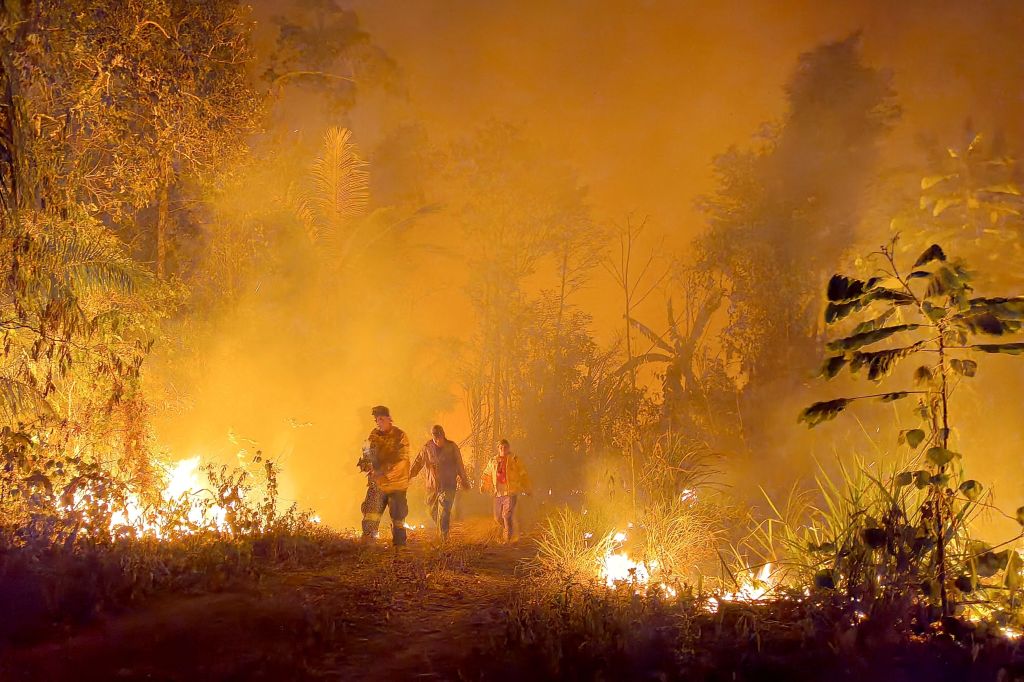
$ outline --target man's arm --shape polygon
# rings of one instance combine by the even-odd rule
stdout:
[[[463,488],[467,490],[471,489],[470,486],[470,482],[465,469],[464,462],[460,449],[457,444],[453,444],[455,449],[458,470],[457,471],[457,475],[462,481]]]
[[[532,494],[532,482],[520,457],[516,457],[516,461],[518,466],[521,484],[524,490],[528,494]]]
[[[413,463],[410,473],[410,478],[414,478],[424,465],[427,446],[425,445],[419,452]]]
[[[495,460],[493,457],[487,464],[481,476],[480,485],[479,489],[481,493],[490,493],[493,489],[493,484],[492,479]]]

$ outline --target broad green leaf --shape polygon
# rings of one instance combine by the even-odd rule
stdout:
[[[931,368],[924,366],[919,366],[914,373],[914,382],[918,385],[924,385],[930,382],[933,378],[933,374]]]
[[[936,244],[932,244],[922,253],[914,263],[913,267],[917,268],[935,260],[946,262],[946,255],[940,246]]]
[[[978,499],[982,492],[983,488],[982,484],[975,480],[967,480],[960,484],[959,489],[969,500],[974,501]]]
[[[953,327],[948,327],[945,334],[943,336],[944,343],[948,346],[955,346],[957,347],[966,345],[968,339],[966,331]]]
[[[958,359],[951,359],[950,364],[954,371],[966,377],[975,377],[977,370],[977,362],[969,359],[962,360]]]
[[[930,480],[931,476],[930,472],[923,470],[914,471],[914,483],[916,488],[920,490],[927,487],[931,484]]]
[[[933,322],[937,322],[945,317],[948,311],[943,307],[935,305],[928,301],[924,301],[922,305],[922,309],[927,317]]]
[[[1015,516],[1018,523],[1024,526],[1024,507],[1020,507],[1015,511]]]
[[[898,487],[904,487],[909,485],[913,482],[914,478],[914,472],[902,472],[896,475],[894,479],[894,484]]]
[[[912,429],[905,432],[906,443],[912,448],[917,448],[925,438],[925,432],[921,429]]]
[[[941,447],[935,446],[928,449],[926,456],[928,460],[937,466],[941,467],[946,465],[956,457],[956,453]]]
[[[936,269],[929,280],[925,295],[928,298],[952,296],[963,293],[968,278],[962,270],[945,265]]]

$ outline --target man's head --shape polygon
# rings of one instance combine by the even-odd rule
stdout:
[[[392,421],[388,407],[381,405],[379,405],[372,408],[371,413],[375,420],[377,428],[383,432],[389,431],[392,425]]]
[[[511,453],[511,448],[508,439],[503,439],[499,441],[497,448],[499,455],[507,455]]]
[[[441,425],[434,425],[431,430],[431,434],[433,442],[438,446],[442,445],[446,441],[446,437],[444,429]]]

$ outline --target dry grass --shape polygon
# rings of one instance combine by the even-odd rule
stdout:
[[[610,529],[594,532],[586,516],[563,507],[544,522],[537,542],[538,552],[532,564],[537,574],[560,584],[593,583],[597,578],[597,572],[602,559],[614,549],[616,543],[613,538],[616,530]]]

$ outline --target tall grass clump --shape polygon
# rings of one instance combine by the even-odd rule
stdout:
[[[633,565],[630,581],[643,582],[642,573],[654,581],[675,584],[699,580],[702,572],[713,563],[728,513],[714,485],[713,455],[700,445],[671,432],[652,436],[631,446],[624,452],[595,461],[585,492],[583,505],[580,509],[561,508],[543,523],[538,542],[538,554],[533,563],[536,573],[561,585],[597,583],[610,557]]]

